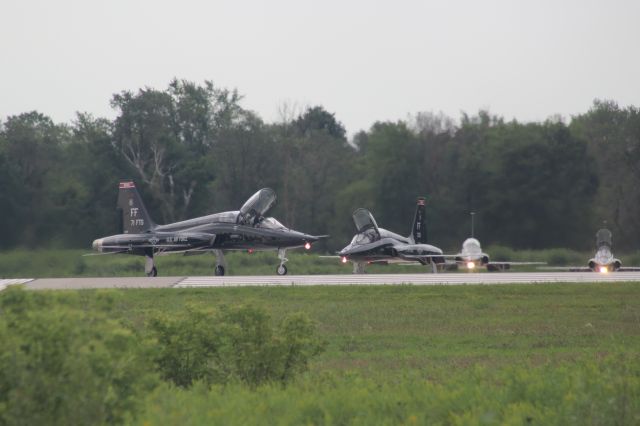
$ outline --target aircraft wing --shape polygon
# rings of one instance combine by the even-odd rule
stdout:
[[[92,256],[113,255],[112,254],[124,253],[128,251],[129,250],[123,250],[119,251],[107,252],[89,253],[86,253],[82,255],[83,257]]]
[[[140,245],[134,245],[133,247],[134,249],[143,248],[159,248],[157,249],[166,248],[183,248],[186,246],[183,244],[142,244]],[[122,248],[122,246],[102,246],[103,249],[117,249]],[[128,249],[126,249],[122,251],[128,251]]]

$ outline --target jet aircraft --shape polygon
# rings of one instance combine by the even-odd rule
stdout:
[[[445,259],[441,249],[427,243],[427,233],[425,217],[425,199],[421,196],[417,201],[417,206],[411,233],[407,238],[382,228],[379,228],[373,216],[368,210],[361,208],[354,211],[352,216],[357,232],[350,244],[337,253],[343,263],[351,261],[354,267],[353,273],[364,273],[365,264],[412,263],[419,263],[423,265],[432,264],[433,273],[437,272],[437,264],[443,263]]]
[[[490,272],[500,271],[509,269],[513,266],[532,265],[544,265],[546,262],[523,262],[501,261],[490,261],[490,258],[488,254],[483,252],[480,242],[475,238],[471,237],[466,239],[463,243],[461,251],[455,255],[455,265],[451,265],[456,269],[461,266],[471,271],[478,269],[476,268],[485,267]]]
[[[460,265],[470,271],[475,270],[480,267],[485,267],[489,272],[507,270],[516,265],[542,265],[546,262],[514,262],[498,261],[500,262],[490,261],[489,255],[483,252],[481,245],[478,239],[474,238],[474,217],[475,213],[471,211],[471,237],[466,239],[462,245],[461,251],[455,255],[455,264],[451,265],[446,265],[445,268],[451,267],[456,270]]]
[[[145,207],[133,181],[124,181],[119,184],[118,208],[122,209],[123,233],[96,239],[93,243],[93,249],[103,254],[122,253],[145,256],[145,273],[149,276],[157,276],[158,271],[153,256],[171,253],[198,254],[212,251],[216,256],[215,276],[225,275],[226,264],[223,252],[227,250],[277,250],[280,262],[276,270],[277,275],[287,275],[286,259],[286,249],[301,247],[310,250],[311,244],[323,237],[310,235],[287,228],[274,218],[264,216],[276,204],[276,194],[272,189],[266,188],[260,190],[250,197],[238,211],[223,212],[159,226],[153,222]]]
[[[574,266],[568,267],[564,267],[544,268],[547,269],[561,269],[576,272],[587,272],[591,271],[596,272],[605,273],[617,271],[623,272],[636,271],[640,271],[640,267],[622,267],[622,263],[621,260],[615,257],[612,252],[612,233],[608,229],[604,228],[597,231],[596,236],[596,252],[593,258],[589,260],[586,267],[578,267]]]

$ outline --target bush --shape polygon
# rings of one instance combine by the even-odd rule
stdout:
[[[76,309],[61,299],[24,291],[19,288],[6,289],[0,300],[0,339],[2,346],[0,353],[0,424],[87,424],[120,423],[133,416],[141,398],[158,383],[150,367],[145,361],[144,351],[136,335],[109,318],[104,311]]]
[[[208,384],[224,384],[234,380],[254,387],[263,383],[272,382],[287,383],[296,373],[306,370],[309,359],[323,350],[323,344],[315,335],[315,327],[306,315],[298,314],[286,317],[276,329],[271,326],[269,317],[264,310],[248,306],[233,308],[223,307],[217,312],[207,312],[189,308],[181,318],[156,317],[148,323],[157,344],[155,363],[162,377],[181,387],[189,387],[195,381],[201,380]]]

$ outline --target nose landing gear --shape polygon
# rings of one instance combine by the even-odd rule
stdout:
[[[288,260],[286,257],[286,249],[284,249],[280,248],[279,250],[278,248],[278,257],[280,260],[280,265],[277,267],[276,272],[277,274],[282,276],[287,274],[288,270],[285,264]]]
[[[214,271],[215,276],[224,276],[225,274],[225,268],[226,262],[222,250],[214,250],[214,253],[216,257],[216,265]]]
[[[158,273],[158,271],[154,263],[153,251],[149,253],[145,254],[145,273],[147,277],[156,277]]]

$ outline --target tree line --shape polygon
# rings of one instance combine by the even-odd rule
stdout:
[[[241,105],[242,96],[235,90],[221,88],[206,80],[203,84],[174,79],[165,90],[146,88],[114,94],[110,102],[117,115],[111,120],[80,112],[71,123],[54,123],[50,117],[36,111],[5,117],[0,126],[0,248],[28,247],[87,247],[94,238],[119,232],[120,219],[115,208],[118,180],[131,177],[137,182],[153,219],[159,224],[224,210],[237,210],[248,197],[263,186],[275,189],[279,201],[272,214],[288,226],[308,233],[332,235],[319,249],[332,251],[345,245],[354,233],[350,212],[361,206],[370,209],[380,226],[408,235],[417,196],[426,195],[429,238],[436,245],[453,250],[470,234],[469,212],[476,212],[476,235],[485,244],[497,244],[520,248],[566,247],[584,249],[593,247],[595,231],[604,224],[613,230],[615,247],[637,250],[640,227],[640,110],[634,106],[622,107],[612,101],[595,101],[587,113],[573,116],[569,123],[558,117],[531,123],[508,121],[484,111],[454,119],[443,114],[420,112],[400,121],[380,121],[350,138],[339,119],[320,105],[300,110],[283,106],[278,122],[268,123]]]

